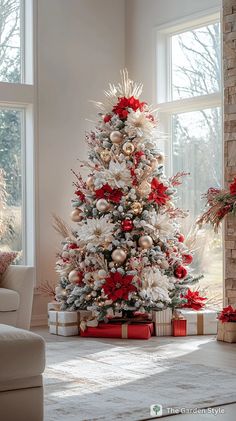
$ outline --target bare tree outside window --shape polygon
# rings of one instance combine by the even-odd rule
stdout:
[[[201,282],[202,287],[208,286],[208,295],[217,298],[219,303],[222,299],[223,290],[222,285],[222,244],[221,233],[215,235],[210,227],[205,227],[197,233],[194,228],[194,224],[204,205],[204,201],[200,199],[210,186],[218,187],[222,186],[222,143],[221,110],[219,106],[210,108],[202,108],[188,112],[176,113],[172,115],[172,137],[173,159],[173,170],[177,172],[183,169],[189,171],[190,175],[179,191],[179,204],[184,208],[189,210],[190,214],[183,228],[187,235],[190,231],[189,241],[193,242],[195,247],[195,270],[203,273],[205,277]],[[172,63],[171,76],[171,93],[173,101],[220,92],[221,84],[220,23],[215,23],[206,26],[181,33],[171,37]]]

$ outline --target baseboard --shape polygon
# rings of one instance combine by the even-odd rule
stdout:
[[[47,314],[43,313],[45,314],[41,314],[33,315],[31,319],[31,327],[43,326],[47,326],[48,325],[48,321]]]

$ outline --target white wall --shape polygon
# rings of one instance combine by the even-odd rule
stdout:
[[[38,171],[37,242],[37,282],[57,278],[54,270],[56,250],[59,250],[60,238],[53,230],[51,213],[55,212],[69,222],[69,215],[71,211],[70,201],[73,194],[71,169],[79,169],[77,158],[86,159],[86,147],[84,143],[84,132],[89,126],[85,119],[95,115],[94,108],[88,100],[103,100],[103,90],[107,88],[108,81],[116,81],[119,77],[119,70],[124,67],[124,22],[125,0],[38,0],[38,26],[37,30],[38,46],[37,64],[38,70],[38,149],[37,153]],[[33,312],[33,322],[40,322],[43,312],[46,316],[45,300],[36,294],[34,301]]]
[[[155,33],[154,28],[159,25],[181,19],[186,16],[204,11],[208,9],[219,7],[221,6],[221,0],[126,0],[126,65],[133,79],[140,81],[144,84],[143,95],[147,101],[153,102],[155,95],[154,91],[155,65]]]

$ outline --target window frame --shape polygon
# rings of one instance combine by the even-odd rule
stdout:
[[[161,145],[168,159],[166,165],[166,172],[168,175],[172,174],[173,161],[172,156],[172,115],[175,114],[199,110],[209,108],[219,107],[223,110],[222,68],[221,71],[221,91],[214,93],[184,98],[175,100],[171,99],[171,75],[172,71],[171,62],[171,37],[178,34],[220,21],[221,12],[221,8],[213,8],[200,13],[187,16],[182,19],[159,26],[155,27],[155,82],[154,86],[155,96],[152,101],[157,105],[159,117],[160,129],[161,133],[166,133],[167,140]],[[222,114],[222,130],[223,128],[223,112]]]
[[[35,165],[36,135],[36,94],[37,92],[35,83],[36,79],[35,53],[36,49],[36,28],[34,24],[36,15],[36,0],[21,0],[22,7],[20,16],[22,20],[20,32],[21,36],[21,83],[0,82],[0,107],[3,109],[14,109],[23,111],[22,132],[22,141],[21,145],[22,155],[22,240],[23,260],[22,265],[31,266],[36,267],[36,254],[35,237],[36,187],[35,177],[36,171]]]

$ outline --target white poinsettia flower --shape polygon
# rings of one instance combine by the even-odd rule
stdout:
[[[100,246],[110,242],[113,240],[113,235],[115,224],[111,223],[108,219],[108,217],[103,217],[99,219],[96,218],[88,219],[87,222],[81,223],[78,232],[78,236],[81,244],[86,244],[88,249],[94,246]]]
[[[147,118],[146,114],[143,112],[139,110],[135,111],[131,110],[129,114],[125,123],[125,130],[129,136],[145,137],[146,138],[150,137],[152,133],[153,129],[153,124],[151,120]]]
[[[104,175],[107,183],[112,187],[115,188],[123,188],[126,186],[131,184],[131,177],[130,172],[127,168],[126,163],[125,161],[121,163],[115,161],[111,161],[109,165],[109,168],[103,172]]]
[[[161,301],[170,302],[169,291],[173,289],[173,283],[171,278],[167,276],[162,274],[160,270],[156,268],[155,269],[151,268],[147,268],[142,271],[141,279],[142,281],[142,288],[139,293],[142,298],[154,301],[154,302]]]
[[[174,223],[170,220],[169,216],[165,213],[150,212],[148,222],[145,226],[145,228],[152,234],[152,238],[155,240],[161,239],[159,240],[163,241],[166,239],[171,237],[174,233],[176,229]]]

